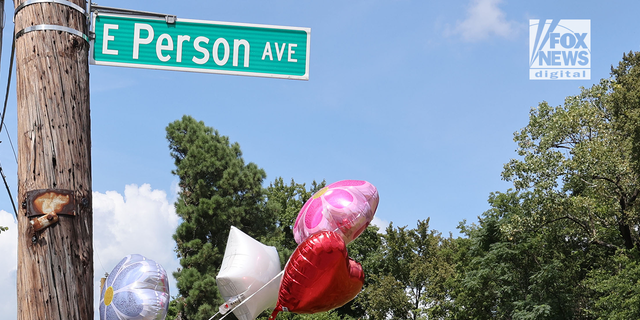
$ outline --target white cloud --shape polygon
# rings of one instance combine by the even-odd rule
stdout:
[[[375,215],[371,223],[371,224],[377,226],[379,229],[378,233],[386,234],[386,229],[389,225],[389,222],[381,219],[376,216]]]
[[[506,15],[498,6],[503,0],[472,0],[467,12],[467,18],[463,21],[457,23],[455,28],[449,33],[458,34],[466,41],[474,42],[486,39],[490,36],[494,35],[505,38],[511,37],[517,33],[519,26],[512,21],[506,21]]]
[[[167,199],[167,195],[164,191],[151,189],[150,185],[145,184],[139,187],[135,185],[126,185],[124,193],[124,197],[116,191],[109,191],[105,193],[93,192],[94,226],[94,288],[95,320],[99,317],[97,310],[99,299],[100,278],[104,276],[104,272],[111,272],[112,268],[123,258],[127,255],[137,253],[156,261],[166,269],[170,279],[170,295],[177,295],[176,281],[171,274],[180,266],[174,251],[175,243],[172,237],[179,222],[172,202]]]
[[[110,272],[120,260],[129,254],[138,253],[161,264],[168,272],[170,279],[170,294],[177,295],[176,282],[171,273],[179,267],[179,262],[174,252],[175,243],[172,237],[179,222],[172,202],[167,199],[167,195],[164,191],[151,189],[150,185],[146,184],[139,187],[135,185],[126,185],[124,196],[112,190],[105,193],[93,192],[94,236],[94,319],[100,319],[97,307],[99,300],[100,279],[106,272]],[[17,309],[16,274],[17,270],[17,227],[13,219],[13,214],[0,210],[0,226],[9,227],[9,230],[0,234],[0,252],[3,256],[0,260],[0,319],[17,319]]]
[[[14,214],[0,209],[0,226],[8,227],[10,230],[0,233],[0,253],[2,257],[0,260],[0,318],[5,319],[17,319],[17,291],[16,286],[17,264],[17,225],[14,221]]]

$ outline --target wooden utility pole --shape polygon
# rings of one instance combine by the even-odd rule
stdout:
[[[18,198],[20,209],[18,223],[18,268],[17,272],[18,320],[89,320],[93,319],[93,272],[91,155],[88,59],[89,44],[82,34],[88,35],[87,16],[77,8],[86,8],[86,0],[80,0],[37,2],[14,0],[17,12],[14,18],[16,35],[15,43],[18,122]],[[21,3],[29,4],[20,8]]]

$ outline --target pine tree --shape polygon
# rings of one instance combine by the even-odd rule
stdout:
[[[223,302],[218,291],[215,279],[221,265],[230,227],[235,226],[256,239],[263,237],[272,232],[276,224],[265,205],[266,199],[262,183],[266,176],[265,171],[253,163],[245,164],[239,144],[230,142],[228,137],[222,136],[215,130],[189,116],[184,117],[168,125],[166,129],[170,149],[176,168],[171,172],[179,177],[179,197],[176,203],[176,211],[182,220],[173,237],[177,245],[176,251],[182,267],[174,273],[179,291],[179,297],[173,301],[170,315],[192,320],[209,319]]]

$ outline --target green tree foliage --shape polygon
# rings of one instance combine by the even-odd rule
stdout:
[[[628,244],[625,250],[618,250],[610,263],[600,268],[594,269],[590,274],[588,285],[599,294],[593,309],[593,314],[600,319],[640,319],[640,260],[638,234],[638,206],[637,201],[638,191],[636,190],[620,203],[621,207],[626,206],[627,215],[621,215],[628,221],[629,227],[628,232],[633,248]],[[624,146],[631,145],[631,165],[635,170],[635,182],[636,186],[640,175],[640,52],[629,52],[616,67],[612,67],[612,74],[614,78],[611,102],[616,128],[619,132],[624,133],[629,143]]]
[[[407,227],[395,227],[391,224],[386,230],[386,234],[379,234],[374,226],[353,242],[363,240],[355,250],[350,248],[350,255],[362,262],[366,277],[365,288],[356,299],[352,308],[356,310],[362,310],[362,314],[352,314],[358,316],[367,316],[371,319],[407,319],[442,318],[448,315],[452,308],[450,292],[448,283],[454,275],[453,260],[455,250],[452,250],[454,239],[442,237],[440,233],[434,230],[429,230],[429,219],[419,222],[416,229],[407,229]]]
[[[492,194],[489,201],[492,208],[483,214],[477,225],[462,225],[461,230],[469,238],[459,240],[456,264],[455,302],[458,318],[487,319],[639,319],[640,315],[638,304],[640,288],[640,269],[638,259],[640,217],[637,200],[640,191],[637,149],[637,135],[640,74],[637,66],[640,59],[637,54],[629,53],[612,73],[614,78],[582,90],[579,95],[567,97],[563,105],[551,108],[545,101],[531,111],[529,124],[515,135],[519,157],[504,165],[503,178],[513,183],[515,190]]]
[[[263,243],[276,247],[279,253],[283,269],[286,262],[297,246],[293,236],[293,226],[300,210],[306,201],[316,192],[326,185],[324,181],[319,184],[313,181],[309,190],[307,190],[306,185],[297,183],[292,179],[288,185],[284,183],[283,179],[280,177],[275,179],[266,190],[267,202],[267,210],[272,213],[275,223],[275,229],[267,238],[263,239]]]
[[[222,261],[230,227],[235,226],[257,239],[267,236],[275,227],[274,218],[265,208],[266,198],[262,183],[266,176],[265,172],[253,163],[245,164],[238,144],[229,142],[228,137],[222,136],[215,130],[186,115],[182,119],[169,124],[166,131],[170,149],[176,168],[172,173],[179,177],[180,192],[175,210],[182,220],[174,235],[177,246],[176,251],[182,267],[174,273],[180,296],[173,304],[173,312],[180,312],[182,319],[208,319],[217,312],[217,308],[222,302],[217,289],[215,279]]]
[[[515,136],[520,148],[518,153],[523,159],[510,161],[505,167],[504,178],[512,181],[517,190],[529,192],[524,195],[531,200],[531,214],[519,221],[519,225],[528,228],[547,225],[557,222],[567,226],[567,237],[581,238],[589,243],[611,248],[623,248],[630,249],[640,243],[636,229],[640,222],[636,200],[640,189],[637,183],[638,175],[633,169],[634,164],[631,155],[631,140],[626,132],[620,131],[611,109],[613,83],[603,79],[600,84],[584,90],[580,95],[568,97],[563,106],[553,108],[544,103],[532,111],[529,125]]]
[[[416,228],[390,226],[381,234],[376,226],[369,226],[362,235],[348,245],[349,255],[363,265],[366,285],[356,299],[333,311],[310,315],[278,314],[280,320],[323,319],[328,320],[349,319],[581,319],[640,319],[640,209],[638,204],[640,173],[640,53],[629,52],[612,71],[612,77],[565,99],[562,105],[553,107],[544,101],[530,111],[529,125],[514,134],[518,157],[505,164],[502,177],[513,184],[513,189],[489,195],[490,208],[473,224],[460,223],[463,238],[443,237],[438,231],[429,229],[429,219],[418,221]],[[313,193],[325,185],[313,183],[310,187],[278,178],[266,188],[261,187],[266,174],[254,164],[244,165],[238,145],[188,116],[169,125],[167,135],[180,179],[181,193],[175,208],[183,221],[174,235],[182,267],[176,274],[180,295],[171,303],[170,318],[180,315],[184,319],[209,319],[220,302],[215,283],[230,225],[238,226],[255,238],[278,249],[283,266],[297,245],[293,239],[292,227],[301,207]],[[269,313],[263,313],[259,319],[266,320]]]
[[[592,308],[592,314],[601,320],[608,319],[620,320],[627,319],[640,319],[640,256],[635,248],[632,252],[620,250],[613,258],[612,267],[608,268],[598,268],[590,272],[590,276],[587,280],[587,286],[596,291],[598,299],[594,299],[594,304]]]
[[[611,73],[614,79],[614,89],[612,93],[612,108],[618,129],[631,137],[632,143],[632,153],[636,171],[640,172],[640,84],[638,80],[640,79],[640,53],[636,52],[630,52],[624,55],[616,68],[612,66]]]
[[[4,232],[2,231],[7,231],[8,229],[8,227],[6,227],[0,226],[0,233]]]
[[[477,225],[463,226],[462,231],[470,237],[464,241],[464,255],[458,255],[459,268],[458,273],[459,287],[455,295],[458,319],[583,319],[584,310],[589,292],[581,282],[584,278],[587,271],[581,268],[591,263],[591,253],[582,251],[582,244],[563,238],[561,230],[533,230],[517,233],[509,232],[513,218],[521,214],[527,214],[523,204],[524,200],[515,192],[493,194],[490,200],[491,210],[485,212]]]

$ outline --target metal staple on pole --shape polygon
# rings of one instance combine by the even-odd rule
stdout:
[[[75,29],[63,26],[57,25],[43,24],[31,26],[17,32],[14,39],[17,39],[23,35],[30,32],[35,31],[44,31],[48,30],[53,31],[62,31],[81,37],[89,43],[90,41],[88,36],[81,32]]]
[[[80,12],[84,15],[86,16],[87,14],[86,10],[83,8],[69,1],[63,0],[28,0],[24,2],[23,2],[17,6],[14,12],[14,18],[17,13],[25,7],[33,4],[40,3],[55,3],[68,6]]]
[[[75,29],[64,26],[47,24],[42,24],[38,25],[30,26],[19,31],[15,35],[15,39],[17,39],[23,35],[30,32],[35,31],[44,31],[48,30],[53,31],[61,31],[65,32],[81,37],[89,43],[90,42],[89,37],[80,31]],[[69,1],[65,0],[28,0],[23,2],[17,6],[14,12],[13,19],[15,23],[15,18],[18,12],[24,8],[30,5],[41,3],[53,3],[67,6],[79,12],[86,17],[88,12],[83,8]]]

